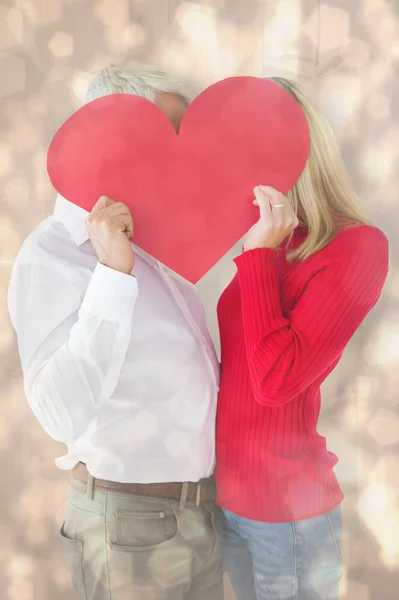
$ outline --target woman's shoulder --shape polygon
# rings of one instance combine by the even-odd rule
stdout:
[[[389,260],[389,245],[388,240],[384,232],[376,226],[360,224],[341,228],[336,234],[332,241],[323,248],[318,254],[322,263],[331,265],[336,264],[340,269],[349,267],[354,270],[378,264],[383,268],[387,268]]]
[[[388,239],[383,231],[374,225],[359,224],[350,226],[342,227],[337,233],[326,249],[336,250],[340,248],[345,251],[350,249],[353,251],[360,250],[369,251],[373,249],[376,251],[387,252],[389,245]]]

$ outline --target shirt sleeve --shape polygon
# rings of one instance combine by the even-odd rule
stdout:
[[[135,278],[98,264],[84,296],[75,283],[50,268],[34,263],[15,264],[10,284],[8,298],[10,316],[17,335],[26,395],[33,412],[47,433],[55,440],[69,444],[77,440],[96,416],[100,404],[112,395],[117,384],[131,338],[131,324],[137,292],[137,282]]]
[[[276,253],[269,249],[258,249],[245,252],[236,259],[242,302],[242,313],[247,359],[254,396],[259,403],[271,407],[280,406],[293,400],[316,381],[321,384],[334,367],[345,347],[368,313],[378,300],[388,272],[388,243],[384,234],[375,227],[359,227],[340,233],[333,242],[335,249],[326,254],[326,261],[312,276],[307,286],[291,311],[283,316],[280,298],[280,286],[276,262]]]

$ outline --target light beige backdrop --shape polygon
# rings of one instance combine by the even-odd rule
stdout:
[[[111,61],[134,59],[157,65],[194,83],[199,90],[222,77],[238,74],[266,75],[281,74],[301,80],[311,92],[318,95],[338,135],[344,156],[359,193],[376,223],[386,231],[391,242],[391,274],[381,301],[350,345],[338,370],[325,386],[320,431],[328,436],[329,448],[341,457],[337,472],[345,492],[345,576],[342,597],[348,600],[394,600],[399,590],[398,471],[399,305],[398,242],[399,130],[399,0],[223,0],[186,2],[171,0],[0,0],[0,408],[0,453],[1,482],[0,509],[0,589],[3,600],[65,600],[73,598],[57,532],[64,515],[66,476],[55,468],[52,460],[64,452],[64,447],[48,438],[33,416],[24,397],[16,344],[6,310],[6,292],[13,261],[24,238],[52,211],[55,195],[46,175],[46,150],[53,134],[67,116],[80,105],[90,75]],[[216,300],[233,273],[232,257],[238,250],[237,246],[199,284],[217,345]]]

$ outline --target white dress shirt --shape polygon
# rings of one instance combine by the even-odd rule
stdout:
[[[17,336],[24,377],[25,392],[31,408],[45,430],[52,438],[68,445],[68,453],[55,461],[60,469],[69,470],[79,461],[85,462],[93,476],[113,481],[139,483],[179,481],[197,481],[212,474],[215,460],[215,418],[219,376],[219,364],[205,321],[204,309],[194,286],[133,245],[136,258],[132,277],[99,264],[85,229],[87,212],[59,196],[53,216],[44,221],[25,241],[14,266],[9,291],[9,311]]]

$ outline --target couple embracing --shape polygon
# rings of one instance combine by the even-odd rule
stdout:
[[[310,155],[301,177],[286,197],[261,180],[254,190],[254,204],[259,207],[259,220],[245,235],[242,252],[235,260],[237,272],[217,306],[221,343],[221,360],[219,364],[195,287],[134,245],[134,217],[126,206],[103,195],[90,214],[59,195],[53,214],[26,239],[15,264],[9,291],[9,310],[18,339],[27,399],[40,424],[52,438],[68,445],[67,454],[55,462],[60,469],[70,471],[67,512],[61,533],[74,587],[83,600],[223,600],[223,572],[227,571],[238,600],[338,600],[342,566],[342,494],[333,470],[337,460],[316,430],[320,409],[320,386],[339,361],[345,347],[380,295],[388,270],[388,245],[384,234],[369,223],[354,192],[326,118],[295,84],[279,77],[272,80],[297,100],[308,119],[311,141]],[[181,85],[163,72],[148,70],[123,71],[111,65],[95,78],[88,91],[87,101],[113,93],[136,94],[156,103],[177,130],[190,101]]]

